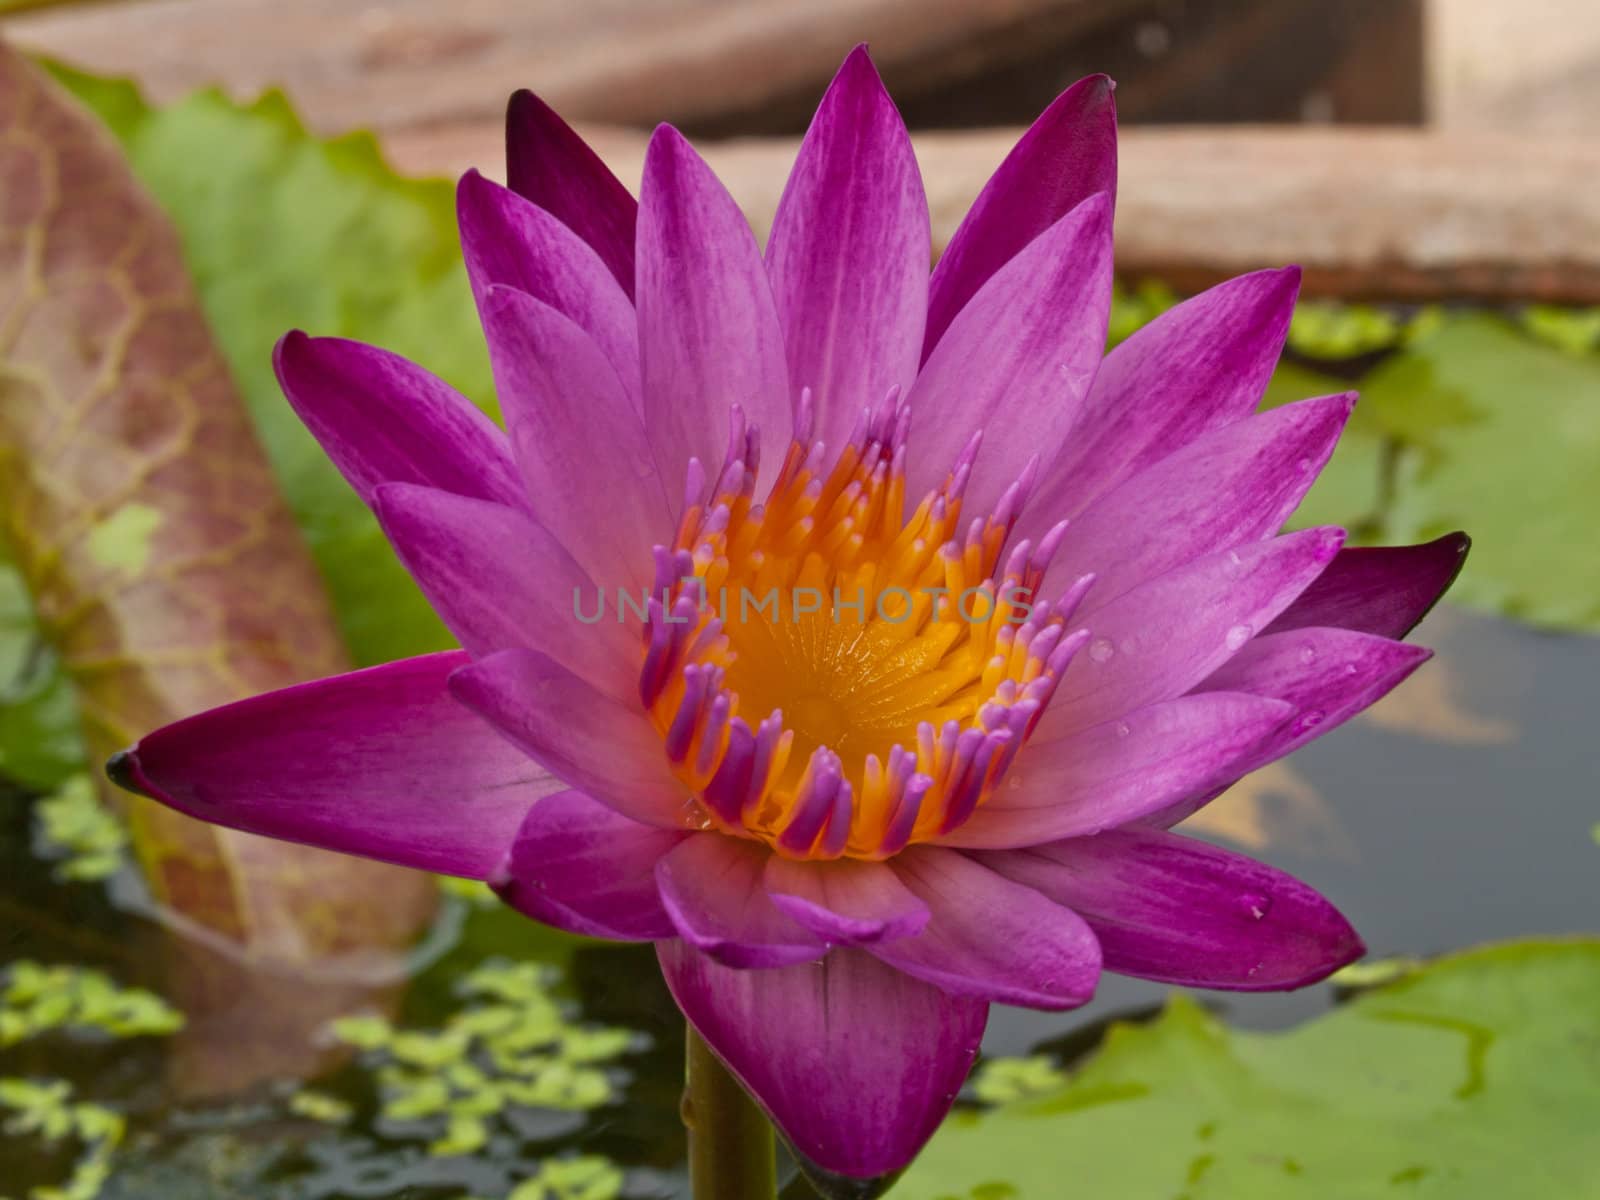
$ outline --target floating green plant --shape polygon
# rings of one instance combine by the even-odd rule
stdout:
[[[489,962],[468,973],[457,987],[467,1003],[436,1030],[402,1029],[379,1017],[362,1015],[343,1018],[332,1026],[334,1037],[364,1052],[375,1069],[384,1119],[398,1122],[427,1121],[435,1133],[430,1152],[442,1156],[473,1155],[486,1144],[497,1120],[512,1106],[583,1112],[615,1098],[614,1074],[606,1067],[634,1047],[638,1038],[628,1030],[575,1024],[568,1009],[551,993],[552,973],[538,964]]]
[[[34,811],[39,838],[49,856],[58,859],[55,876],[62,881],[94,881],[106,879],[117,872],[124,863],[128,840],[126,829],[113,812],[99,801],[93,782],[87,774],[71,776],[54,794],[39,801]]]
[[[482,881],[451,876],[436,876],[440,891],[444,894],[467,902],[477,908],[491,908],[497,906],[500,902],[488,885]]]
[[[1530,305],[1521,311],[1521,326],[1535,339],[1574,355],[1586,354],[1600,347],[1600,307],[1575,309],[1544,305]]]
[[[1132,285],[1125,285],[1121,280],[1114,282],[1107,339],[1109,345],[1117,344],[1176,304],[1180,298],[1175,291],[1160,281],[1147,279]]]
[[[72,966],[44,966],[24,959],[9,965],[0,975],[5,987],[0,992],[0,1048],[32,1036],[58,1030],[95,1033],[114,1038],[168,1035],[183,1027],[184,1016],[160,997],[142,989],[120,987],[100,971]]]
[[[14,1136],[33,1136],[53,1144],[72,1138],[83,1146],[67,1180],[59,1186],[33,1186],[26,1194],[29,1200],[95,1200],[109,1176],[112,1156],[126,1129],[122,1115],[97,1104],[76,1102],[71,1085],[63,1080],[34,1080],[18,1078],[0,1078],[0,1109],[11,1114],[0,1122],[0,1131]]]
[[[287,1105],[292,1114],[330,1125],[342,1124],[351,1118],[353,1110],[350,1104],[338,1098],[313,1089],[300,1089],[289,1098]]]
[[[971,1083],[972,1094],[980,1101],[987,1104],[1004,1104],[1060,1090],[1068,1082],[1068,1075],[1053,1059],[1045,1055],[1033,1055],[1028,1057],[986,1059],[980,1063]]]
[[[1372,306],[1313,300],[1300,302],[1294,311],[1288,334],[1288,345],[1294,351],[1308,357],[1334,361],[1358,357],[1394,346],[1399,343],[1406,328],[1405,322],[1393,312]]]
[[[581,1156],[576,1158],[549,1161],[544,1164],[537,1175],[519,1185],[507,1200],[613,1200],[621,1194],[624,1178],[622,1171],[611,1160],[597,1156]]]

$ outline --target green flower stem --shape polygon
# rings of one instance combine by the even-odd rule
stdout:
[[[687,1029],[686,1084],[681,1113],[687,1132],[692,1200],[773,1200],[776,1196],[775,1144],[773,1130],[765,1115],[691,1026]]]

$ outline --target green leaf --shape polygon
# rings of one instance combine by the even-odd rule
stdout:
[[[1293,529],[1335,524],[1350,530],[1353,540],[1368,536],[1377,528],[1383,497],[1384,431],[1367,412],[1365,403],[1358,403],[1333,455],[1289,523]],[[1276,370],[1261,406],[1263,410],[1299,400],[1354,390],[1349,382],[1285,361]]]
[[[972,1092],[979,1101],[988,1104],[1003,1104],[1058,1090],[1067,1080],[1061,1069],[1049,1056],[1035,1055],[1024,1058],[1006,1058],[986,1059],[981,1062],[971,1081]]]
[[[137,176],[150,188],[177,226],[207,315],[250,408],[277,475],[328,582],[352,655],[363,664],[444,648],[453,643],[397,561],[372,518],[295,416],[279,391],[270,363],[275,342],[290,328],[372,342],[406,355],[454,384],[487,409],[494,403],[487,358],[458,250],[452,187],[443,181],[403,180],[386,167],[370,134],[356,134],[326,142],[308,134],[281,94],[271,92],[243,107],[215,91],[200,92],[164,109],[150,108],[132,85],[54,67],[55,74],[105,121],[122,143]]]
[[[1538,340],[1574,355],[1581,355],[1600,347],[1600,308],[1570,309],[1533,304],[1521,312],[1522,327]]]
[[[22,577],[6,558],[4,546],[0,546],[0,774],[38,792],[59,787],[83,766],[84,750],[72,689],[55,656],[42,640]]]
[[[986,1112],[955,1114],[891,1195],[891,1200],[974,1200],[985,1195],[1047,1200],[1069,1195],[1137,1200],[1394,1200],[1600,1196],[1600,1160],[1593,1152],[1595,1101],[1600,1087],[1600,938],[1500,945],[1448,957],[1285,1034],[1232,1032],[1186,997],[1179,997],[1151,1024],[1114,1026],[1101,1050],[1067,1085],[1050,1095]]]
[[[1580,358],[1531,342],[1501,320],[1481,315],[1460,316],[1374,371],[1363,384],[1362,410],[1406,447],[1398,458],[1385,541],[1422,541],[1457,528],[1471,533],[1475,546],[1451,599],[1536,624],[1564,628],[1600,629],[1600,556],[1593,553],[1595,517],[1600,511],[1600,360]]]
[[[59,859],[55,872],[57,879],[83,881],[103,880],[115,874],[123,865],[128,844],[128,834],[120,818],[98,799],[93,780],[85,774],[71,776],[54,794],[39,801],[35,808],[38,833],[50,853]]]
[[[99,971],[71,966],[44,966],[25,959],[10,963],[0,975],[0,1048],[30,1037],[57,1031],[95,1032],[115,1038],[170,1035],[183,1027],[184,1016],[156,994],[137,988],[121,988]]]
[[[1403,322],[1391,312],[1363,305],[1352,305],[1322,300],[1309,300],[1298,303],[1292,318],[1287,338],[1290,349],[1310,357],[1328,360],[1349,359],[1390,347],[1400,340],[1404,332]]]
[[[96,1200],[109,1178],[113,1153],[125,1134],[125,1121],[121,1114],[95,1104],[75,1102],[71,1084],[65,1080],[37,1081],[14,1078],[0,1078],[0,1119],[8,1109],[13,1115],[0,1121],[0,1133],[35,1136],[52,1148],[70,1136],[82,1144],[82,1151],[72,1165],[69,1177],[59,1186],[35,1186],[26,1193],[28,1200]]]

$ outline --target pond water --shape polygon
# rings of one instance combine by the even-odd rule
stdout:
[[[583,943],[541,931],[494,905],[452,893],[399,1001],[395,1026],[435,1031],[475,1010],[492,1058],[507,1031],[549,1020],[549,999],[571,1006],[560,1028],[615,1027],[635,1032],[622,1046],[569,1055],[566,1067],[604,1081],[600,1096],[566,1100],[566,1109],[510,1102],[459,1132],[445,1115],[380,1115],[380,1095],[392,1097],[395,1062],[411,1061],[417,1078],[459,1071],[461,1058],[430,1043],[374,1050],[323,1073],[308,1098],[290,1080],[221,1102],[179,1097],[166,1082],[173,1038],[45,1035],[0,1046],[0,1076],[70,1080],[78,1100],[106,1104],[129,1115],[128,1130],[103,1198],[122,1200],[234,1197],[291,1200],[493,1200],[551,1156],[604,1156],[623,1172],[582,1183],[550,1176],[536,1200],[675,1197],[685,1194],[677,1106],[682,1047],[681,1025],[646,948]],[[1356,722],[1246,782],[1205,813],[1205,834],[1249,849],[1321,887],[1352,917],[1376,957],[1419,956],[1511,936],[1592,929],[1600,909],[1593,680],[1600,676],[1600,639],[1549,635],[1445,606],[1413,636],[1439,655],[1395,695]],[[152,921],[134,911],[137,885],[126,873],[111,884],[61,883],[37,852],[27,797],[0,796],[0,966],[22,960],[95,966],[123,985],[161,986],[150,974]],[[987,1054],[1051,1053],[1066,1060],[1092,1046],[1108,1018],[1140,1014],[1160,1004],[1168,988],[1107,976],[1094,1003],[1069,1015],[996,1009],[984,1047]],[[0,1194],[21,1200],[32,1187],[65,1180],[83,1148],[70,1137],[51,1149],[33,1133],[0,1134]],[[1201,997],[1238,1024],[1266,1029],[1292,1024],[1334,1002],[1336,989],[1325,985],[1290,995]],[[463,981],[484,962],[501,965],[488,984],[493,1002],[462,997]],[[229,1037],[261,1036],[273,1023],[262,1019],[245,1030],[209,1029],[227,1055]],[[506,968],[511,960],[546,962],[550,973],[534,982]],[[458,1131],[463,1139],[452,1154],[438,1143]],[[797,1180],[786,1196],[810,1194]]]

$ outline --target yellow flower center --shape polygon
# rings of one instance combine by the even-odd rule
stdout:
[[[795,436],[764,505],[753,502],[759,441],[736,408],[728,458],[709,490],[699,464],[690,465],[690,499],[671,549],[658,546],[640,692],[677,775],[700,801],[708,825],[765,842],[794,858],[883,858],[957,827],[983,803],[1031,732],[1082,635],[1067,635],[1065,624],[1089,580],[1082,580],[1054,605],[1034,597],[1061,528],[1000,558],[1033,476],[1032,466],[988,514],[961,525],[962,498],[978,444],[974,438],[941,485],[906,513],[905,455],[906,409],[893,394],[863,420],[829,471],[822,444],[809,445],[809,402],[803,400]]]

